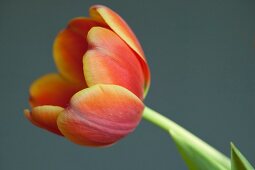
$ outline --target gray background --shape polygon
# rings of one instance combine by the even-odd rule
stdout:
[[[186,169],[184,164],[172,140],[167,134],[148,122],[142,121],[135,132],[111,148],[97,149],[77,146],[62,138],[46,132],[30,124],[23,116],[23,109],[28,107],[28,88],[31,82],[39,76],[56,70],[52,58],[52,43],[55,36],[60,29],[65,27],[67,21],[76,16],[87,16],[87,10],[90,5],[97,3],[105,4],[118,12],[130,24],[143,46],[149,62],[152,75],[152,84],[145,102],[146,104],[174,120],[229,156],[229,142],[233,141],[254,165],[255,163],[255,135],[254,131],[255,105],[255,81],[254,77],[255,67],[255,0],[201,0],[141,1],[137,0],[121,1],[91,1],[43,0],[39,1],[27,0],[0,0],[0,60],[1,86],[0,161],[0,170],[14,170],[18,169],[31,170],[80,170],[119,169],[123,170],[138,169],[150,170],[163,169]]]

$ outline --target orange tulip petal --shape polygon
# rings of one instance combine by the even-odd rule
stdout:
[[[121,39],[113,32],[111,30],[100,27],[93,27],[89,32],[87,37],[90,48],[86,53],[83,58],[84,68],[84,73],[87,84],[90,86],[101,83],[106,84],[114,84],[119,85],[126,88],[135,94],[142,99],[143,97],[143,92],[144,78],[142,69],[140,64],[136,57],[134,52],[127,46],[125,42]]]
[[[54,43],[53,50],[54,57],[56,64],[57,67],[59,71],[63,76],[69,80],[77,82],[82,82],[85,84],[83,72],[82,58],[88,47],[88,45],[86,41],[86,37],[89,30],[94,26],[103,25],[98,22],[91,19],[83,18],[79,17],[81,18],[76,18],[70,21],[67,28],[60,32],[57,36]]]
[[[61,112],[65,109],[64,108],[56,106],[52,106],[46,105],[48,106],[41,106],[35,107],[30,111],[26,109],[25,111],[24,109],[25,116],[35,125],[39,127],[47,130],[54,133],[62,136],[62,134],[59,130],[57,126],[57,118],[60,112]]]
[[[70,105],[66,110],[59,115],[57,122],[59,128],[63,135],[72,141],[76,143],[81,145],[92,146],[105,146],[110,145],[114,143],[128,134],[133,131],[138,124],[141,119],[142,113],[144,106],[141,100],[132,93],[126,89],[120,86],[114,85],[102,85],[99,84],[83,90],[77,93],[72,97]]]
[[[110,28],[124,40],[138,55],[139,60],[141,63],[143,70],[145,78],[145,83],[144,88],[145,93],[144,96],[145,96],[149,88],[150,84],[150,74],[147,62],[144,53],[140,44],[135,35],[132,31],[128,25],[117,13],[106,7],[101,5],[95,5],[90,8],[90,14],[92,18],[101,22],[105,22]]]
[[[73,83],[69,82],[61,77],[59,74],[57,74],[51,73],[53,74],[48,74],[40,78],[33,83],[30,88],[30,103],[32,107],[44,105],[54,105],[58,106],[65,107],[68,105],[70,99],[73,95],[74,94],[82,88],[79,84],[77,85]]]
[[[103,21],[115,32],[127,43],[130,47],[142,57],[145,59],[144,57],[144,53],[142,49],[140,44],[135,35],[132,31],[128,25],[118,14],[107,7],[105,6],[99,5],[95,5],[90,8],[90,13],[91,17],[96,19],[102,22]]]

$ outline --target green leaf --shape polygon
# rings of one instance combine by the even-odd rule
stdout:
[[[254,170],[254,168],[252,166],[247,160],[235,146],[232,142],[231,144],[231,170]]]
[[[230,170],[230,160],[224,155],[203,141],[186,130],[182,128],[177,126],[178,127],[170,128],[169,132],[175,142],[180,153],[182,157],[185,161],[187,165],[190,170]]]

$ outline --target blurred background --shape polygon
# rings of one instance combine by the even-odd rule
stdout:
[[[254,166],[255,162],[255,123],[255,66],[255,0],[216,0],[212,1],[202,0],[141,1],[137,0],[122,1],[116,0],[107,1],[63,0],[0,0],[0,62],[1,86],[0,161],[0,170],[9,170],[23,169],[30,170],[68,170],[72,169],[77,170],[91,169],[89,170],[116,169],[127,170],[134,169],[157,170],[172,169],[187,169],[180,156],[171,138],[165,132],[146,121],[142,121],[136,131],[115,145],[109,148],[98,149],[78,146],[62,138],[35,127],[24,118],[23,109],[28,108],[28,88],[33,80],[46,73],[56,71],[52,57],[52,43],[59,30],[65,27],[70,19],[77,16],[88,16],[88,8],[93,4],[104,4],[118,12],[131,26],[142,44],[150,66],[152,77],[152,83],[145,104],[177,122],[228,156],[230,156],[230,141],[233,141]]]

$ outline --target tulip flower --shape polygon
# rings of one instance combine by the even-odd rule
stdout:
[[[53,49],[53,56],[59,73],[50,73],[43,76],[33,82],[30,88],[30,97],[29,102],[31,106],[31,110],[27,109],[24,112],[26,117],[35,125],[56,134],[64,137],[77,144],[96,147],[112,145],[133,131],[139,123],[142,117],[166,131],[172,137],[178,148],[189,169],[209,169],[218,170],[243,169],[254,169],[251,165],[235,146],[231,143],[231,160],[223,154],[212,147],[173,121],[157,112],[145,106],[143,101],[148,91],[150,84],[150,74],[147,62],[143,51],[139,42],[133,32],[122,18],[116,13],[105,6],[95,5],[90,8],[90,18],[80,17],[72,19],[68,24],[57,36],[54,42]]]
[[[104,6],[97,5],[90,8],[90,17],[87,18],[83,17],[74,18],[69,22],[67,27],[58,34],[53,45],[53,56],[59,73],[52,73],[42,76],[33,83],[30,88],[30,100],[31,110],[25,109],[25,115],[34,125],[64,137],[78,144],[88,146],[105,146],[113,144],[134,130],[141,120],[142,114],[144,107],[143,100],[148,90],[150,82],[150,75],[148,66],[142,48],[133,32],[122,18],[116,13],[110,9]]]

